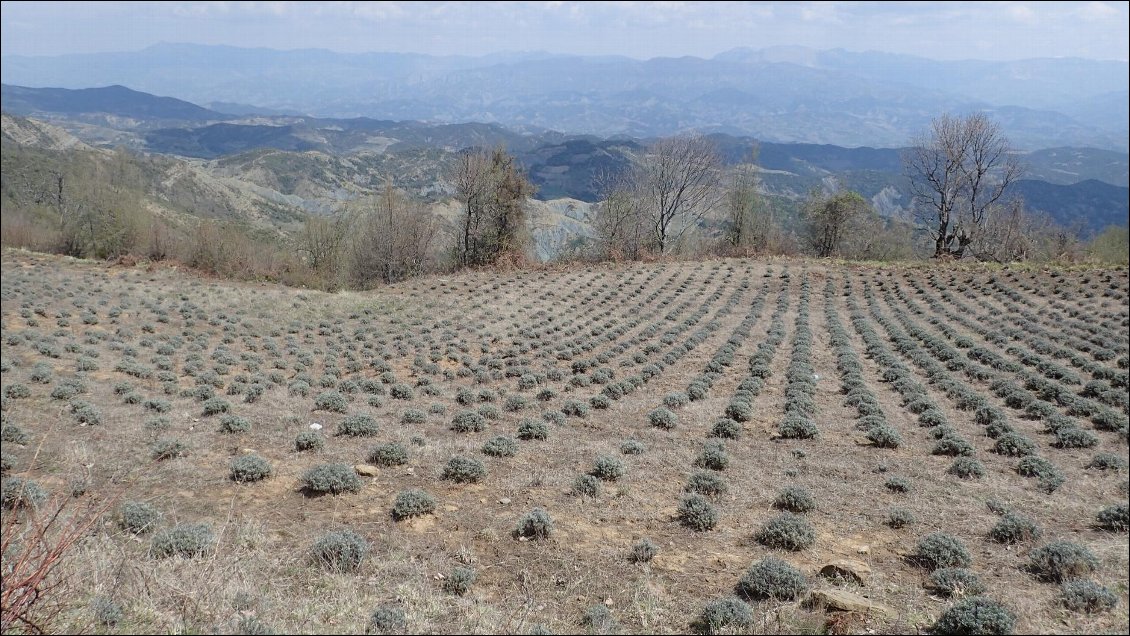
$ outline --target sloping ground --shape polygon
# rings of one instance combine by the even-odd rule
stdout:
[[[61,564],[57,631],[77,631],[115,614],[120,631],[431,632],[525,633],[540,625],[553,631],[687,632],[710,602],[738,593],[751,610],[742,633],[921,632],[959,602],[927,584],[938,562],[966,566],[1020,632],[1125,633],[1128,628],[1126,502],[1128,271],[866,267],[799,261],[719,261],[482,272],[414,280],[370,293],[327,293],[205,279],[164,268],[128,268],[8,251],[2,262],[4,464],[6,473],[33,480],[45,491],[44,510],[61,500],[107,506],[107,512]],[[1107,588],[1115,605],[1092,614],[1068,606],[1040,551],[1060,540],[1076,545],[1070,573]],[[770,585],[771,599],[738,584],[749,569],[772,556],[804,577],[798,586]],[[363,554],[354,567],[331,569],[314,556],[320,537],[348,528],[367,552],[331,551],[322,556]],[[547,535],[523,536],[521,520],[537,507],[548,513]],[[343,463],[339,495],[310,469]],[[820,598],[861,603],[849,614],[807,604]],[[936,531],[950,535],[954,548],[941,552],[919,542]],[[123,518],[126,502],[144,502],[160,514],[147,529],[136,506]],[[400,492],[425,490],[416,508],[395,505]],[[4,521],[26,523],[30,510],[5,510]],[[683,501],[692,488],[704,494],[692,507]],[[325,446],[311,451],[296,441],[311,438]],[[21,500],[7,482],[5,505]],[[836,562],[840,578],[819,574]],[[798,511],[783,523],[781,505]]]

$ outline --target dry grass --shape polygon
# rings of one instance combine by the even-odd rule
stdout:
[[[816,588],[843,584],[820,580],[820,565],[845,557],[864,561],[873,572],[859,593],[895,609],[890,618],[829,614],[795,603],[757,602],[751,633],[902,631],[927,629],[951,601],[929,595],[927,573],[907,560],[919,536],[939,530],[958,536],[970,549],[975,570],[995,596],[1019,616],[1018,632],[1127,632],[1127,535],[1097,531],[1089,522],[1101,507],[1126,499],[1126,472],[1083,469],[1097,451],[1128,457],[1124,435],[1100,430],[1097,449],[1056,449],[1039,424],[1009,410],[1010,422],[1065,473],[1067,482],[1049,495],[1014,471],[1015,459],[990,453],[993,441],[915,366],[904,361],[988,470],[982,480],[962,480],[945,473],[953,458],[930,455],[934,440],[901,403],[850,322],[842,285],[849,280],[860,303],[863,285],[923,283],[931,270],[749,260],[486,272],[416,280],[372,293],[323,293],[272,286],[209,281],[169,269],[122,268],[7,251],[3,258],[3,385],[26,384],[32,397],[6,400],[4,421],[28,431],[30,445],[3,444],[15,467],[54,494],[66,493],[79,465],[92,485],[76,504],[105,504],[128,482],[127,499],[148,501],[164,512],[163,528],[182,522],[208,522],[218,539],[204,558],[153,559],[149,539],[122,531],[113,513],[78,516],[96,522],[58,563],[69,590],[47,629],[148,633],[247,630],[253,620],[278,632],[360,633],[377,605],[401,606],[412,632],[522,633],[542,624],[557,632],[578,632],[583,611],[603,603],[626,632],[685,632],[707,602],[729,593],[750,564],[771,555],[801,568]],[[728,492],[714,501],[722,516],[716,529],[700,533],[680,526],[675,509],[707,434],[739,385],[783,291],[789,298],[784,337],[740,440],[726,440]],[[1032,545],[1001,546],[986,536],[998,517],[985,504],[991,499],[1038,522],[1047,540],[1065,539],[1088,546],[1101,560],[1094,578],[1121,599],[1112,612],[1075,614],[1058,605],[1058,587],[1039,582],[1021,568]],[[550,427],[547,441],[523,441],[515,458],[489,457],[479,450],[494,435],[515,436],[519,421],[599,393],[603,386],[573,387],[570,361],[557,359],[553,347],[569,341],[593,346],[574,361],[606,353],[616,381],[638,372],[703,329],[701,341],[639,389],[601,409]],[[1090,321],[1119,336],[1125,358],[1127,271],[1067,272],[1052,281],[1046,272],[963,269],[953,275],[982,284],[993,276],[1020,294],[1033,312],[1047,308],[1053,285],[1079,291],[1067,303],[1085,318],[1045,319],[1047,329],[1080,334],[1078,322]],[[863,377],[903,442],[897,450],[870,447],[843,398],[824,311],[824,285],[832,281],[834,304],[863,363]],[[429,379],[440,395],[428,396],[419,385],[408,402],[384,394],[382,406],[369,406],[364,392],[354,395],[347,411],[375,416],[381,427],[375,438],[333,436],[344,415],[312,410],[326,369],[340,368],[342,379],[379,379],[383,352],[397,383]],[[775,434],[785,411],[785,379],[803,278],[808,280],[818,439],[780,441]],[[323,462],[364,463],[373,445],[401,442],[410,454],[406,465],[382,468],[355,494],[310,498],[298,488],[305,470]],[[668,392],[685,390],[746,315],[764,283],[768,283],[759,319],[705,399],[675,409],[679,423],[668,431],[646,421]],[[781,487],[805,487],[818,504],[806,517],[816,529],[816,546],[794,554],[770,550],[753,541]],[[217,363],[215,352],[233,358],[217,395],[253,424],[249,434],[220,434],[218,417],[203,417],[200,401],[179,395]],[[513,414],[496,401],[500,416],[479,433],[451,432],[450,419],[468,407],[455,401],[459,387],[525,395],[531,405]],[[325,532],[348,527],[367,539],[372,551],[358,571],[326,572],[311,560],[308,548]],[[628,470],[594,499],[574,495],[572,481],[603,454],[620,457]],[[52,388],[81,374],[103,424],[80,427]],[[435,514],[396,522],[389,513],[397,492],[422,488],[439,501]],[[271,461],[275,474],[263,483],[237,484],[228,479],[230,460],[251,450]],[[546,541],[519,541],[511,535],[518,518],[536,506],[550,511],[556,529]],[[143,397],[169,400],[169,429],[154,433],[145,422],[156,416],[112,391],[125,380]],[[483,460],[488,476],[476,484],[456,484],[439,478],[444,465],[456,454]],[[282,375],[254,404],[226,392],[236,375]],[[533,390],[519,391],[517,377],[489,377],[521,358],[533,373],[561,370]],[[1005,299],[971,287],[960,296],[988,318],[1010,317]],[[441,581],[456,566],[474,567],[478,580],[464,597],[445,592]],[[148,446],[158,438],[179,438],[190,450],[183,458],[152,462]],[[294,451],[294,437],[320,423],[328,445],[314,454]],[[123,609],[118,625],[100,625],[91,606],[95,598],[109,599]],[[917,524],[895,531],[884,524],[893,505],[912,510]],[[652,562],[633,563],[628,552],[644,536],[660,547]],[[287,391],[302,359],[314,384],[306,398]],[[171,360],[177,393],[165,396],[154,360]],[[152,378],[135,378],[113,369],[126,359],[155,370]],[[892,493],[882,485],[893,474],[913,484],[909,494]],[[96,350],[98,370],[76,374],[76,360]],[[620,444],[631,437],[647,446],[643,455],[620,455]],[[424,424],[403,424],[400,415],[410,407],[429,413]],[[40,362],[53,370],[48,385],[28,379]],[[907,311],[904,302],[877,296],[881,312]],[[485,373],[482,379],[443,376],[468,366]],[[913,316],[927,333],[943,336],[926,314]],[[965,335],[1007,357],[1007,351],[954,324]],[[660,346],[643,364],[632,361],[649,343]],[[533,396],[546,385],[558,394],[545,404]],[[5,511],[5,521],[31,522],[24,511]],[[195,377],[184,372],[195,353],[203,364]],[[611,342],[591,333],[626,328]],[[37,346],[54,342],[60,357],[48,357]],[[984,382],[971,385],[1000,406]],[[674,326],[682,328],[668,344],[660,340]],[[424,367],[435,352],[439,374]],[[352,354],[361,368],[346,368]]]

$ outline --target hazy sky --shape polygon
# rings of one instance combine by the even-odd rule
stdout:
[[[39,55],[136,50],[158,42],[183,42],[292,49],[322,48],[345,52],[386,51],[478,55],[501,51],[538,50],[586,55],[617,54],[640,58],[690,55],[707,57],[731,48],[788,45],[906,53],[941,59],[1010,59],[1061,56],[1127,60],[1130,43],[1130,13],[1127,2],[987,2],[983,3],[799,2],[551,2],[324,2],[2,2],[0,49],[5,54]]]

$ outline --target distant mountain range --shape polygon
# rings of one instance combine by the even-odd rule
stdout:
[[[328,213],[379,190],[387,177],[419,196],[438,201],[451,194],[445,178],[457,152],[465,148],[502,145],[516,155],[538,187],[538,198],[553,204],[555,199],[597,202],[596,176],[624,169],[654,138],[605,137],[540,130],[515,131],[490,122],[442,124],[360,118],[321,118],[262,112],[223,112],[118,86],[76,90],[2,85],[0,105],[5,112],[46,121],[74,135],[75,139],[55,128],[10,120],[4,139],[17,145],[65,150],[82,142],[96,148],[124,147],[150,154],[185,159],[200,182],[226,184],[253,216],[288,219],[304,213]],[[909,195],[898,148],[846,147],[824,144],[758,142],[750,137],[716,132],[711,135],[727,165],[748,162],[755,144],[759,147],[758,163],[767,192],[782,201],[797,201],[815,187],[827,186],[832,179],[865,195],[886,216],[906,215]],[[1126,224],[1130,197],[1130,158],[1127,153],[1086,147],[1057,147],[1022,153],[1027,173],[1016,189],[1030,207],[1047,212],[1059,221],[1090,233],[1111,224]],[[547,217],[577,224],[566,205]],[[567,244],[568,237],[556,232],[554,240]]]
[[[785,47],[731,50],[709,59],[691,57],[638,60],[622,57],[586,57],[534,53],[477,57],[382,53],[348,54],[319,50],[286,51],[164,43],[136,52],[37,57],[4,56],[0,75],[6,84],[79,88],[117,84],[208,105],[228,116],[302,114],[335,119],[361,117],[455,123],[471,121],[500,124],[515,131],[556,130],[571,134],[659,136],[692,129],[775,141],[899,148],[941,112],[989,111],[1018,146],[1030,150],[1067,146],[1088,146],[1126,152],[1130,135],[1128,63],[1065,58],[1010,61],[939,61],[906,55]]]

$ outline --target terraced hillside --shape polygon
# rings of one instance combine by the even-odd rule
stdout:
[[[793,260],[733,260],[466,274],[417,280],[368,294],[325,294],[273,286],[219,282],[168,269],[126,268],[9,251],[2,256],[4,529],[27,538],[42,517],[66,501],[63,516],[103,511],[54,572],[63,585],[34,607],[59,630],[167,632],[569,632],[906,633],[967,628],[973,605],[981,628],[1077,634],[1128,631],[1127,451],[1128,271],[849,266]]]

